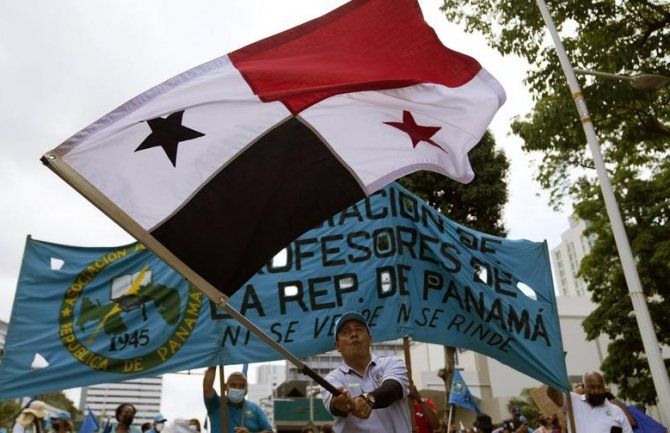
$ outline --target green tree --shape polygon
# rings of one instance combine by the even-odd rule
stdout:
[[[61,391],[60,391],[50,393],[38,395],[37,399],[42,401],[50,405],[61,409],[69,413],[72,416],[73,420],[80,411],[75,407],[73,402]]]
[[[52,406],[69,412],[73,419],[81,412],[74,406],[74,403],[62,392],[58,391],[58,392],[37,395],[36,399],[44,402]],[[14,418],[18,414],[21,409],[21,405],[15,400],[0,401],[0,426],[9,429],[13,426]]]
[[[491,133],[487,132],[478,144],[469,153],[469,157],[475,176],[474,180],[468,184],[463,184],[436,173],[425,171],[416,172],[401,179],[400,183],[418,195],[429,204],[454,221],[479,231],[504,237],[506,233],[502,220],[502,212],[508,198],[506,179],[509,168],[509,162],[504,152],[495,148],[495,141]]]
[[[517,407],[521,410],[521,414],[529,421],[531,425],[535,425],[537,419],[540,414],[540,412],[530,395],[531,388],[524,388],[521,392],[520,396],[511,398],[507,405],[508,412],[512,413],[511,412],[512,408]]]
[[[587,233],[595,238],[592,252],[581,264],[580,272],[598,306],[583,324],[589,339],[606,333],[612,341],[602,367],[606,380],[619,384],[621,397],[652,404],[656,397],[610,227],[601,196],[593,165],[568,87],[553,47],[548,42],[539,9],[534,1],[444,0],[442,8],[449,19],[464,23],[468,31],[481,32],[493,47],[505,55],[518,55],[531,65],[526,81],[534,97],[533,112],[513,122],[512,130],[524,140],[523,150],[541,152],[542,158],[535,175],[542,186],[550,192],[551,204],[557,208],[569,200],[573,202],[577,215],[591,223]],[[667,161],[670,148],[670,91],[666,88],[656,91],[635,90],[627,83],[580,76],[581,85],[602,146],[604,156],[627,230],[660,344],[670,344],[670,287],[666,284],[670,276],[670,165]],[[565,0],[550,2],[549,6],[573,65],[583,69],[623,74],[648,73],[670,75],[670,4],[660,0],[599,0],[589,1]]]
[[[21,407],[17,401],[13,400],[0,401],[0,428],[5,428],[9,431],[12,426],[14,418],[18,413]]]

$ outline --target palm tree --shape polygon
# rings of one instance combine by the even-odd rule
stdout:
[[[521,414],[527,419],[529,424],[535,425],[540,412],[530,395],[530,391],[534,388],[523,388],[519,397],[514,397],[508,402],[507,407],[510,412],[513,407],[517,407],[521,409]]]

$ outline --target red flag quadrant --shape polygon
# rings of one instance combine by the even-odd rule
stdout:
[[[317,223],[401,176],[420,169],[436,171],[466,183],[474,177],[466,154],[477,143],[505,97],[502,88],[474,59],[444,47],[425,21],[415,0],[372,0],[351,2],[319,18],[192,69],[140,95],[69,139],[45,157],[55,170],[72,183],[71,175],[93,187],[86,195],[109,214],[123,215],[134,223],[124,227],[139,238],[151,237],[213,286],[230,296],[281,248]]]

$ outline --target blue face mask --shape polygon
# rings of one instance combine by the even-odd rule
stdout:
[[[233,403],[240,403],[243,401],[246,394],[246,390],[244,389],[228,389],[227,392],[227,396],[229,400]]]

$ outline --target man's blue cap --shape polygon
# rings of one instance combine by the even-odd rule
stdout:
[[[60,419],[71,420],[71,415],[67,412],[63,411],[51,416],[50,418],[53,419]]]
[[[168,420],[160,414],[154,417],[154,423],[158,423],[165,422]]]
[[[365,325],[369,333],[369,328],[364,317],[359,313],[354,311],[350,311],[345,313],[337,320],[335,332],[335,340],[337,340],[337,336],[339,332],[341,327],[348,321],[353,320],[360,322]]]
[[[521,409],[518,407],[514,407],[511,409],[511,413],[514,414],[521,414]]]

